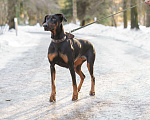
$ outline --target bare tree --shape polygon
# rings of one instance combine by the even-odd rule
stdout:
[[[83,26],[85,25],[86,18],[85,18],[88,6],[89,6],[89,4],[88,0],[84,0],[80,1],[82,0],[77,0],[77,4],[78,10],[77,8],[78,17],[80,20],[80,25]]]
[[[150,27],[150,6],[147,5],[146,8],[146,27]]]
[[[73,23],[76,24],[77,14],[77,4],[76,0],[73,0]]]
[[[7,0],[0,0],[0,25],[4,25],[7,21]]]
[[[125,28],[127,28],[127,24],[128,26],[127,21],[127,11],[124,11],[123,14],[124,27]],[[123,0],[123,9],[125,10],[127,7],[127,0]]]
[[[131,29],[135,29],[133,28],[139,29],[138,20],[138,15],[137,6],[131,9]],[[131,7],[135,5],[136,4],[136,0],[130,0]]]
[[[53,1],[55,0],[26,0],[26,10],[29,17],[29,20],[30,24],[34,24],[38,23],[42,24],[43,18],[46,14],[50,14],[58,12],[60,10],[60,6],[58,4],[58,0]]]
[[[15,7],[17,0],[9,0],[8,5],[8,9],[9,7],[8,12],[8,19],[9,23],[8,21],[9,27],[9,29],[14,28],[15,28],[14,21],[15,16],[16,18],[16,8],[15,10],[16,5]]]

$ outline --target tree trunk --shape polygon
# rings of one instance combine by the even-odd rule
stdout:
[[[0,4],[0,17],[1,15],[0,20],[0,26],[1,26],[3,21],[2,20],[2,15],[3,17],[2,12],[2,4]]]
[[[135,29],[133,28],[139,29],[138,20],[138,14],[137,7],[135,7],[131,9],[131,29]],[[135,5],[136,4],[136,0],[130,0],[131,2],[131,7]]]
[[[135,28],[138,29],[139,29],[138,18],[138,12],[137,7],[133,8],[135,9],[134,14],[135,12]]]
[[[37,8],[37,14],[36,12],[37,16],[37,23],[40,23],[40,10],[41,9]]]
[[[0,0],[0,26],[3,25],[5,25],[7,21],[7,1],[5,0]]]
[[[146,12],[146,27],[150,27],[150,6],[147,5]]]
[[[112,26],[118,27],[117,26],[116,21],[114,15],[112,17]]]
[[[73,0],[73,23],[76,24],[77,14],[77,4],[76,0]]]
[[[77,11],[78,15],[77,13],[78,16],[77,16],[80,20],[80,26],[84,26],[85,24],[87,19],[85,17],[86,13],[86,9],[88,5],[89,4],[85,1],[80,1],[78,0],[77,5],[77,9],[78,7]]]
[[[123,14],[124,26],[124,28],[127,28],[127,24],[128,26],[127,21],[127,11],[124,11]],[[127,7],[127,0],[123,0],[123,9],[126,9]]]
[[[142,5],[143,4],[139,5],[138,10],[139,8],[139,22],[141,26],[142,22]],[[143,2],[140,0],[138,0],[138,3]]]
[[[82,20],[80,26],[84,26],[85,24],[85,20]]]
[[[14,28],[15,28],[14,21],[15,16],[16,18],[16,0],[9,0],[8,5],[8,9],[9,7],[8,12],[8,19],[9,23],[8,21],[9,27],[9,29]]]

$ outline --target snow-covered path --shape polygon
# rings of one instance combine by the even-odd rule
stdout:
[[[71,101],[72,93],[72,83],[70,74],[68,69],[62,68],[56,65],[56,90],[57,94],[55,103],[49,103],[50,90],[51,83],[50,79],[49,64],[47,58],[47,50],[50,42],[48,34],[38,34],[32,33],[33,37],[34,35],[40,37],[38,45],[34,46],[21,54],[17,57],[8,62],[4,68],[0,70],[0,119],[13,120],[38,120],[63,119],[61,120],[71,119],[80,120],[78,119],[92,120],[90,119],[99,120],[149,120],[150,118],[150,52],[147,51],[128,42],[110,38],[99,35],[83,35],[76,33],[76,37],[86,39],[90,41],[94,44],[96,51],[96,59],[94,69],[96,80],[96,95],[93,97],[89,96],[90,84],[90,78],[85,62],[82,68],[86,76],[83,86],[79,95],[79,100],[75,102]],[[79,78],[77,75],[77,81],[79,84]]]

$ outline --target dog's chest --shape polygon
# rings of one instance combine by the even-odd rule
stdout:
[[[53,60],[49,62],[52,63],[53,63],[58,65],[64,67],[68,68],[69,67],[68,62],[68,57],[65,55],[61,54],[62,56],[51,57],[50,54],[48,55],[49,59],[53,59]]]
[[[50,62],[61,63],[66,63],[67,65],[68,61],[68,56],[65,54],[57,52],[53,52],[55,53],[49,53],[48,56],[48,60],[49,58]]]
[[[57,64],[64,67],[68,66],[69,62],[73,62],[79,55],[81,46],[80,45],[77,41],[73,41],[69,39],[64,42],[59,44],[57,44],[51,43],[51,44],[48,51],[48,58],[51,64],[52,63]]]
[[[68,50],[67,51],[68,47],[63,47],[63,45],[58,45],[60,46],[56,45],[58,46],[51,45],[49,48],[48,53],[48,58],[50,62],[50,63],[57,64],[61,66],[66,67],[68,66],[69,58],[70,56],[67,54],[73,54],[69,51],[72,51],[70,49]]]

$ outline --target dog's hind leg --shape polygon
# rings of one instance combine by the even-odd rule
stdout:
[[[87,66],[91,76],[91,89],[89,94],[92,96],[96,95],[95,94],[95,78],[93,72],[93,68],[94,70],[93,64],[89,63],[87,63]]]
[[[95,56],[95,52],[89,51],[87,58],[87,65],[89,72],[91,76],[91,89],[89,94],[92,96],[96,95],[95,94],[95,83],[94,70],[94,66]]]
[[[78,87],[78,93],[80,91],[85,78],[85,76],[82,71],[81,68],[82,64],[87,60],[84,58],[79,58],[75,63],[75,70],[76,72],[80,77],[81,78],[80,83]]]

